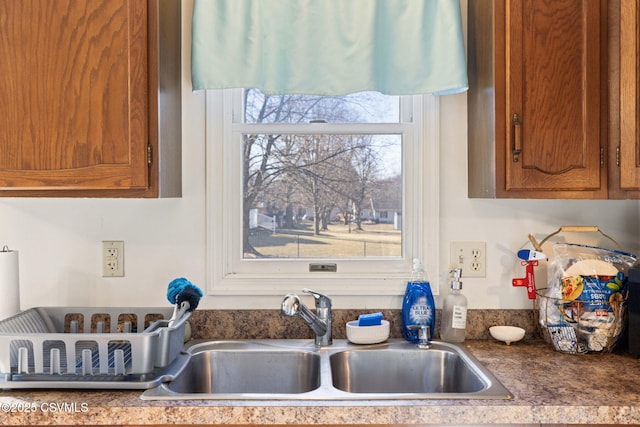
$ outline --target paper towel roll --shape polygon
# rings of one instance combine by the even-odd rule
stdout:
[[[9,250],[5,248],[0,251],[0,320],[18,313],[20,310],[19,285],[19,268],[18,251]]]

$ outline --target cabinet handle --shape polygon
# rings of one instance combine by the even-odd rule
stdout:
[[[514,134],[512,154],[513,156],[513,162],[518,162],[521,151],[521,122],[518,114],[514,112],[512,120],[512,125],[514,129]]]

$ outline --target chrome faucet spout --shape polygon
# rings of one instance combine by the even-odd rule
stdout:
[[[317,316],[303,304],[300,309],[300,317],[302,317],[312,329],[317,336],[321,336],[326,334],[327,330],[327,325],[325,321],[321,319]]]
[[[303,292],[311,294],[314,298],[315,302],[316,310],[315,314],[301,301],[298,295],[291,293],[284,296],[281,307],[281,313],[286,316],[300,316],[311,328],[315,334],[315,343],[319,346],[326,346],[332,344],[332,339],[331,330],[332,322],[331,301],[327,296],[305,288]]]

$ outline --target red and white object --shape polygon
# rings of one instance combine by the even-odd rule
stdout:
[[[536,288],[534,271],[534,267],[538,265],[539,261],[535,260],[530,261],[522,261],[521,264],[525,266],[525,278],[516,278],[512,279],[512,285],[518,287],[526,287],[528,296],[529,299],[536,300]]]

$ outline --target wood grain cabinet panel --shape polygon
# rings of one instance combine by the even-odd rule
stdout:
[[[496,15],[505,16],[505,59],[506,81],[504,119],[505,191],[597,191],[601,189],[600,123],[601,119],[600,78],[601,48],[600,9],[598,1],[570,0],[548,2],[512,0],[507,2],[505,10],[497,8]]]
[[[158,35],[159,1],[137,0],[4,0],[0,4],[0,74],[0,174],[0,196],[131,196],[154,197],[159,194],[158,133]]]
[[[468,124],[469,196],[489,198],[640,199],[640,0],[569,0],[547,1],[525,0],[492,0],[468,3],[468,51],[469,65]]]
[[[620,88],[619,92],[620,112],[620,140],[616,162],[620,169],[620,189],[625,190],[640,191],[640,127],[638,123],[640,118],[640,0],[625,0],[621,2],[620,19]]]
[[[495,0],[469,3],[469,178],[469,196],[475,197],[560,198],[607,198],[607,180],[603,146],[606,142],[606,53],[607,45],[606,30],[607,6],[604,0],[569,0],[547,1],[525,0]]]

